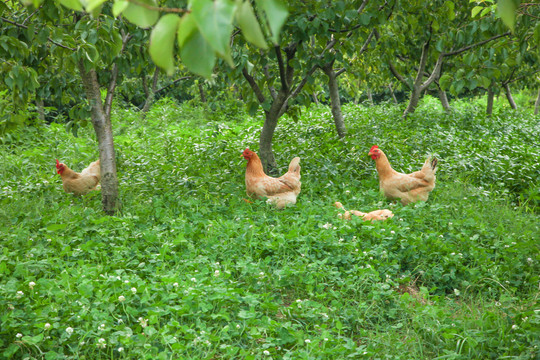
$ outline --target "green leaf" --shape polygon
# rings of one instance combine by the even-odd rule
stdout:
[[[197,26],[195,21],[193,17],[189,12],[181,18],[180,23],[178,29],[177,39],[179,47],[182,48],[184,44],[192,35],[197,30]]]
[[[116,17],[120,14],[128,7],[129,3],[128,1],[124,0],[117,0],[119,1],[115,1],[112,10],[114,18],[115,17]]]
[[[51,224],[46,227],[46,228],[48,231],[52,231],[61,230],[65,229],[67,226],[67,224]]]
[[[514,32],[516,16],[516,5],[513,0],[498,0],[498,12],[504,24],[513,32]]]
[[[266,41],[256,17],[253,9],[249,1],[244,1],[239,7],[236,13],[236,18],[239,26],[246,40],[261,48],[266,49],[268,48]]]
[[[228,0],[196,0],[193,4],[191,13],[201,34],[215,51],[220,55],[224,57],[230,56],[230,39],[233,28],[233,18],[236,5]]]
[[[100,7],[106,0],[87,0],[85,6],[86,11],[88,12],[92,12],[96,9]]]
[[[272,41],[276,44],[278,43],[279,35],[280,31],[286,20],[288,16],[288,10],[286,5],[280,0],[257,0],[257,5],[263,9],[266,15],[267,20],[272,34],[271,37]]]
[[[9,10],[9,8],[4,2],[0,2],[0,15],[1,15],[7,10]]]
[[[451,84],[452,82],[452,78],[450,75],[446,74],[445,74],[440,77],[439,82],[440,87],[444,90],[447,90]]]
[[[29,345],[35,345],[41,342],[42,341],[44,336],[42,332],[41,334],[34,336],[24,336],[22,337],[22,341]]]
[[[83,11],[83,8],[79,0],[58,0],[62,5],[70,9],[77,11]]]
[[[152,31],[150,38],[149,52],[152,59],[156,65],[164,69],[168,75],[172,75],[174,71],[174,58],[173,54],[174,50],[174,42],[180,20],[179,16],[175,14],[168,14],[160,18],[160,19]]]
[[[159,17],[159,12],[156,10],[152,10],[136,4],[129,2],[129,4],[125,10],[123,11],[123,15],[131,22],[138,26],[143,28],[147,28],[153,26],[157,21]],[[155,0],[138,0],[139,3],[143,3],[150,6],[156,6]]]
[[[474,18],[482,9],[483,11],[483,7],[481,6],[475,6],[471,11],[471,17]]]
[[[196,27],[191,16],[187,15],[182,18],[178,30],[178,44],[180,48],[180,56],[184,65],[191,71],[204,77],[210,78],[216,59],[214,51]]]

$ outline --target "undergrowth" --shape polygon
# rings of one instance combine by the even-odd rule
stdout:
[[[99,191],[80,199],[64,193],[54,166],[56,157],[78,171],[98,157],[95,138],[90,128],[81,129],[77,138],[57,124],[26,129],[3,139],[0,202],[2,248],[0,256],[0,354],[5,358],[132,359],[343,359],[535,359],[540,347],[540,316],[537,307],[540,268],[538,206],[539,153],[538,120],[528,114],[500,109],[489,119],[475,103],[457,103],[450,114],[443,113],[428,98],[408,120],[401,120],[402,109],[389,104],[372,107],[344,106],[348,137],[337,139],[328,107],[305,109],[299,120],[281,119],[274,138],[274,152],[283,172],[293,156],[301,156],[302,190],[296,206],[277,212],[264,202],[245,203],[243,148],[258,150],[258,139],[263,119],[261,115],[241,121],[206,121],[200,110],[161,99],[143,121],[131,110],[116,109],[113,115],[118,172],[123,210],[116,216],[103,216]],[[440,158],[437,185],[428,202],[404,206],[387,201],[379,195],[377,174],[367,152],[374,143],[384,150],[396,170],[407,172],[419,169],[429,153]],[[397,215],[386,222],[341,221],[332,203],[336,201],[363,212],[387,207]]]

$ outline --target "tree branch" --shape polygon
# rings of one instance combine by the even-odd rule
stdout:
[[[272,98],[275,100],[277,96],[277,93],[274,87],[270,85],[270,83],[269,82],[268,88],[270,92]],[[270,79],[270,77],[268,69],[269,65],[267,64],[263,67],[263,71],[267,79]]]
[[[404,84],[406,87],[410,89],[410,87],[408,83],[404,77],[400,74],[399,74],[392,61],[388,61],[389,68],[391,72],[397,80]]]
[[[117,83],[118,70],[118,66],[116,62],[112,65],[111,73],[111,77],[107,91],[104,107],[105,114],[109,120],[112,108],[112,104],[115,90]],[[122,29],[121,31],[122,41],[122,47],[119,54],[123,53],[126,47],[128,42],[132,37],[129,33],[125,33]]]
[[[192,76],[184,76],[177,79],[176,79],[170,83],[155,91],[156,94],[177,83],[183,80],[186,80],[192,78]],[[159,71],[155,71],[158,73],[159,73]]]
[[[282,88],[284,91],[288,91],[288,83],[287,85],[285,70],[281,53],[281,49],[279,45],[275,45],[274,48],[276,54],[276,58],[277,58],[280,76],[281,84],[282,84]]]
[[[63,45],[55,41],[50,38],[47,38],[48,41],[58,46],[72,51],[76,51],[78,49],[68,47],[68,46]],[[17,23],[2,17],[0,17],[1,20],[21,28],[28,29],[28,26],[21,24],[19,24]],[[35,34],[39,33],[37,32],[39,31],[34,31]]]
[[[245,66],[242,70],[242,73],[244,77],[248,82],[255,94],[258,100],[261,104],[265,102],[266,100],[260,88],[257,84],[254,79],[248,72]]]
[[[503,37],[507,36],[511,34],[511,32],[505,32],[507,33],[500,34],[492,37],[488,39],[482,41],[475,44],[470,45],[457,50],[446,53],[440,54],[446,57],[447,56],[451,56],[459,54],[478,46],[480,46],[487,43],[497,39]]]

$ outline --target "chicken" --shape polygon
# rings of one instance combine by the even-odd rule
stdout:
[[[75,172],[65,165],[66,164],[60,163],[56,158],[56,163],[57,173],[60,174],[62,180],[64,191],[68,193],[72,193],[76,195],[84,195],[93,190],[95,190],[101,178],[100,164],[99,160],[93,162],[86,168],[79,173]]]
[[[400,199],[403,205],[418,201],[427,201],[429,194],[435,187],[436,174],[438,160],[435,158],[428,157],[421,170],[408,174],[399,173],[392,168],[384,152],[374,145],[368,153],[375,162],[377,171],[379,176],[380,188],[381,192],[389,199]]]
[[[352,215],[360,217],[365,221],[372,221],[385,220],[394,216],[394,214],[389,209],[376,210],[368,213],[364,213],[356,210],[345,210],[344,206],[339,202],[335,202],[334,205],[337,209],[342,209],[346,212],[343,214],[338,214],[338,217],[347,220],[351,220]]]
[[[297,197],[301,191],[300,158],[296,157],[290,162],[288,172],[279,178],[275,178],[265,175],[261,161],[256,153],[246,148],[242,154],[247,161],[247,165],[245,175],[246,191],[248,195],[253,198],[259,198],[264,197],[268,198],[267,202],[274,204],[279,210],[290,204],[295,204]]]

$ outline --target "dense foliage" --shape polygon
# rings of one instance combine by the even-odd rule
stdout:
[[[91,359],[132,358],[253,359],[385,359],[487,359],[504,358],[535,359],[540,347],[540,315],[537,309],[540,262],[538,208],[539,159],[538,117],[497,107],[492,118],[485,117],[480,103],[456,103],[451,114],[442,113],[437,102],[428,97],[408,120],[400,120],[402,109],[388,105],[369,107],[345,106],[344,113],[350,136],[338,140],[328,107],[310,107],[296,122],[286,117],[276,129],[276,158],[283,171],[293,156],[301,156],[303,189],[296,206],[277,212],[262,201],[251,204],[244,202],[244,161],[239,155],[246,146],[257,150],[257,133],[263,121],[262,114],[240,121],[206,121],[200,110],[161,99],[143,122],[135,112],[118,108],[112,112],[124,211],[116,216],[102,216],[99,191],[80,199],[64,194],[53,164],[56,157],[78,171],[98,157],[94,134],[86,127],[75,137],[60,124],[41,125],[10,134],[1,144],[0,234],[3,243],[0,260],[0,358]],[[365,154],[373,143],[384,149],[396,170],[418,170],[428,153],[440,157],[438,184],[428,202],[404,207],[381,198],[374,164]],[[347,207],[364,211],[390,207],[397,216],[384,223],[345,222],[337,218],[338,210],[330,205],[339,200]]]

